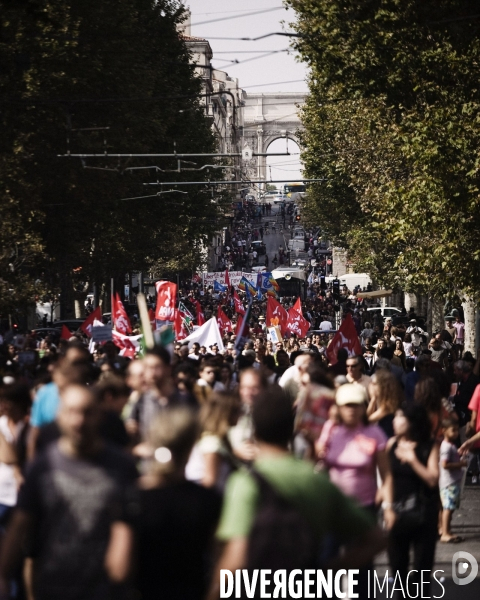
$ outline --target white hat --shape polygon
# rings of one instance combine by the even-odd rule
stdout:
[[[343,406],[349,404],[360,404],[358,405],[366,404],[367,400],[367,396],[365,388],[360,384],[355,384],[347,383],[339,387],[336,394],[336,404],[339,406]]]

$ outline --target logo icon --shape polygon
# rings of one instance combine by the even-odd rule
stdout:
[[[452,577],[455,584],[463,586],[472,582],[478,576],[478,564],[475,558],[470,553],[463,551],[458,551],[453,555],[452,562]],[[471,570],[469,574],[465,577],[458,577],[467,573],[469,566]]]

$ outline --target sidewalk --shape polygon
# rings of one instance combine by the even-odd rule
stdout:
[[[474,485],[467,483],[462,496],[461,507],[454,515],[452,525],[452,532],[464,538],[463,542],[456,544],[437,543],[436,552],[435,569],[443,570],[445,593],[438,584],[432,585],[431,597],[442,597],[448,600],[480,600],[480,572],[475,581],[465,586],[458,586],[452,580],[452,556],[459,551],[465,551],[472,555],[480,565],[480,484]],[[377,559],[375,563],[377,573],[382,576],[389,567],[387,555],[383,553]],[[376,594],[378,599],[385,598],[385,594]],[[440,574],[436,574],[439,579]]]

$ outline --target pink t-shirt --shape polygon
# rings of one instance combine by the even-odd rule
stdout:
[[[476,425],[475,429],[475,433],[478,433],[480,430],[480,385],[477,385],[475,389],[471,399],[467,408],[472,411],[477,411]],[[480,448],[480,441],[473,444],[473,448],[477,449]]]
[[[331,431],[325,462],[332,482],[338,486],[343,493],[356,499],[361,505],[365,506],[374,504],[377,489],[376,472],[377,461],[375,453],[385,450],[387,442],[387,438],[383,431],[376,425],[362,425],[354,429],[350,429],[340,424]]]
[[[456,330],[456,337],[457,341],[459,340],[463,340],[464,338],[464,333],[465,327],[464,323],[459,322],[455,322],[454,324],[453,322],[453,326]]]

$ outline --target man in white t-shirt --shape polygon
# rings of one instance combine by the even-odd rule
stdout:
[[[419,327],[417,327],[416,320],[412,319],[410,322],[410,326],[407,328],[406,333],[411,335],[412,345],[416,350],[418,350],[423,340],[422,337],[426,333]]]
[[[333,327],[331,322],[325,318],[323,318],[325,319],[321,322],[319,327],[320,331],[324,331],[327,332],[331,331]]]

